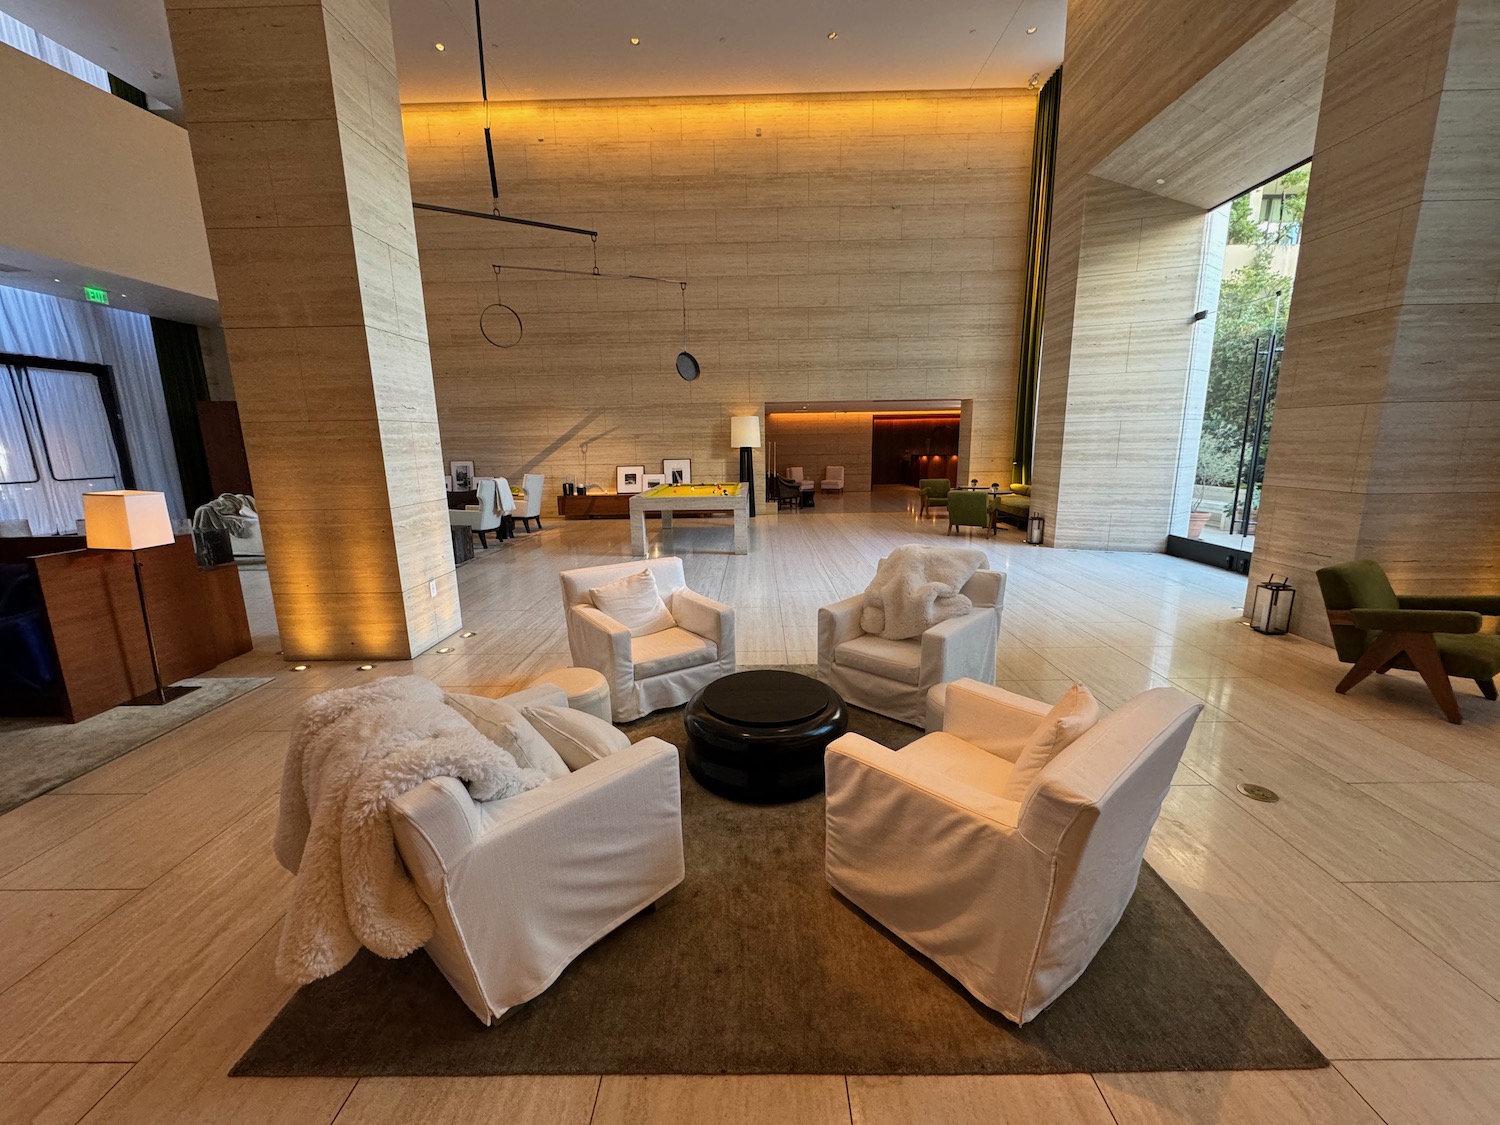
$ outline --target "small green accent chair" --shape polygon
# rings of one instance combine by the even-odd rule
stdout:
[[[952,490],[947,497],[948,516],[950,532],[955,532],[960,527],[979,527],[989,530],[990,493],[984,491],[974,490]]]
[[[1500,595],[1397,596],[1380,564],[1370,560],[1361,560],[1316,571],[1339,659],[1354,666],[1335,689],[1342,695],[1372,673],[1382,674],[1393,668],[1419,672],[1448,721],[1461,724],[1462,718],[1449,677],[1473,679],[1486,699],[1497,700],[1495,676],[1500,673],[1500,634],[1481,631],[1484,616],[1500,616]]]
[[[921,496],[921,502],[919,516],[925,516],[930,508],[946,508],[951,487],[950,481],[946,478],[924,478],[919,481],[919,489]]]

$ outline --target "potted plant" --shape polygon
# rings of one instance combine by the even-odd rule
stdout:
[[[1200,482],[1195,486],[1191,510],[1189,514],[1188,535],[1190,539],[1199,539],[1209,520],[1211,513],[1203,509],[1205,491],[1207,484]]]

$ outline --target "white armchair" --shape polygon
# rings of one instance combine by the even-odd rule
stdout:
[[[826,874],[833,888],[959,980],[976,998],[1020,1025],[1038,1015],[1080,976],[1115,927],[1133,894],[1146,845],[1202,703],[1172,687],[1145,692],[1093,726],[1044,765],[1017,801],[1001,797],[1021,746],[1049,709],[1044,705],[987,685],[963,682],[950,685],[943,731],[926,735],[897,753],[855,734],[839,738],[826,751],[827,801]]]
[[[520,522],[524,530],[531,531],[530,522],[534,520],[539,531],[541,528],[540,515],[545,476],[541,474],[525,474],[523,478],[523,500],[513,513],[514,519]]]
[[[806,476],[802,466],[790,466],[787,470],[786,477],[796,482],[801,493],[805,494],[814,492],[816,487],[815,482]]]
[[[844,466],[826,466],[826,477],[821,483],[821,490],[825,492],[842,492],[844,488]]]
[[[486,535],[493,530],[499,538],[503,538],[505,519],[515,510],[515,502],[506,478],[480,478],[476,482],[477,503],[461,511],[449,510],[450,527],[467,527],[473,532],[479,534],[482,546],[486,549],[488,545]]]
[[[850,703],[916,726],[924,724],[926,693],[939,683],[966,677],[993,685],[1005,575],[984,567],[973,575],[961,590],[974,604],[970,614],[945,620],[918,637],[898,641],[862,632],[863,593],[819,609],[818,617],[818,676]]]
[[[562,571],[560,576],[570,649],[574,665],[598,670],[610,683],[612,716],[617,723],[633,720],[653,711],[686,703],[703,686],[735,671],[735,610],[687,588],[681,558],[668,557]],[[629,629],[593,606],[589,590],[643,571],[651,571],[661,596],[676,623],[674,627],[634,638]]]
[[[450,777],[428,780],[390,803],[390,815],[400,856],[437,923],[425,950],[465,1003],[486,1025],[546,990],[579,953],[659,899],[680,882],[684,875],[678,754],[672,745],[649,737],[539,787],[508,799],[476,803],[461,782]],[[549,685],[505,697],[513,706],[567,706],[567,696]]]

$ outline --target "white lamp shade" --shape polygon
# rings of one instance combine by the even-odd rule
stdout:
[[[171,544],[175,539],[164,493],[129,489],[86,493],[82,496],[87,546],[94,549],[117,550],[136,550]]]
[[[731,421],[731,446],[737,448],[749,447],[759,448],[761,444],[759,416],[732,416]]]

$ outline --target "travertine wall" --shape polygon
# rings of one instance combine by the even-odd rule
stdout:
[[[262,526],[283,650],[292,658],[407,658],[459,628],[460,620],[396,83],[391,27],[384,3],[352,0],[264,5],[170,0],[168,14],[233,379]]]
[[[1087,181],[1084,233],[1079,260],[1067,407],[1051,538],[1054,546],[1128,550],[1161,550],[1172,521],[1189,386],[1206,378],[1215,318],[1193,321],[1195,311],[1216,304],[1221,258],[1208,255],[1206,214],[1198,207],[1091,176]]]
[[[829,465],[843,465],[845,472],[845,492],[861,492],[870,491],[872,458],[872,412],[811,412],[805,413],[778,413],[767,416],[766,451],[768,456],[774,451],[774,470],[784,473],[789,466],[801,466],[807,477],[821,483]]]
[[[504,212],[599,229],[598,264],[603,271],[688,279],[689,350],[703,363],[703,377],[691,385],[678,380],[671,363],[682,346],[681,294],[676,286],[506,273],[500,291],[525,321],[522,343],[506,351],[489,346],[479,334],[479,313],[497,297],[492,262],[589,269],[594,261],[588,239],[419,212],[418,237],[445,459],[473,459],[480,473],[546,472],[549,494],[582,477],[585,440],[590,481],[611,486],[617,463],[659,468],[662,457],[692,457],[696,478],[737,475],[737,454],[729,445],[729,416],[761,410],[767,401],[973,399],[974,416],[965,473],[1008,480],[1034,94],[1006,92],[641,100],[492,106],[492,121]],[[491,208],[479,106],[406,106],[405,125],[414,199],[486,211]]]
[[[1101,518],[1105,495],[1096,487],[1097,473],[1075,474],[1066,467],[1082,458],[1111,460],[1119,496],[1125,496],[1140,471],[1153,472],[1162,463],[1175,469],[1179,435],[1156,434],[1165,444],[1136,443],[1127,451],[1120,444],[1121,427],[1104,425],[1095,444],[1088,424],[1069,427],[1077,403],[1088,413],[1098,379],[1090,376],[1075,389],[1072,376],[1075,354],[1083,363],[1109,325],[1090,326],[1084,278],[1088,226],[1099,211],[1090,207],[1097,167],[1293,5],[1293,0],[1247,0],[1239,4],[1204,4],[1196,0],[1070,0],[1059,126],[1059,139],[1033,474],[1033,511],[1047,519],[1047,542],[1096,547],[1115,545],[1112,525]],[[1180,387],[1189,380],[1188,347],[1181,347]],[[1114,356],[1112,371],[1117,380],[1125,375],[1124,357]],[[1062,492],[1068,484],[1067,473],[1081,490],[1071,497]],[[1159,545],[1168,526],[1164,515],[1153,539]],[[1149,413],[1155,408],[1140,395],[1137,407]],[[1143,538],[1133,545],[1145,550],[1154,544]],[[1183,265],[1190,259],[1185,248],[1179,247]],[[1113,240],[1106,229],[1103,247]]]
[[[1500,117],[1500,26],[1493,3],[1476,0],[1421,0],[1394,12],[1344,0],[1336,9],[1297,283],[1282,366],[1252,573],[1255,582],[1271,571],[1290,574],[1297,589],[1295,631],[1326,639],[1327,627],[1313,572],[1320,566],[1366,556],[1382,562],[1400,592],[1500,592],[1500,155],[1495,129]]]

